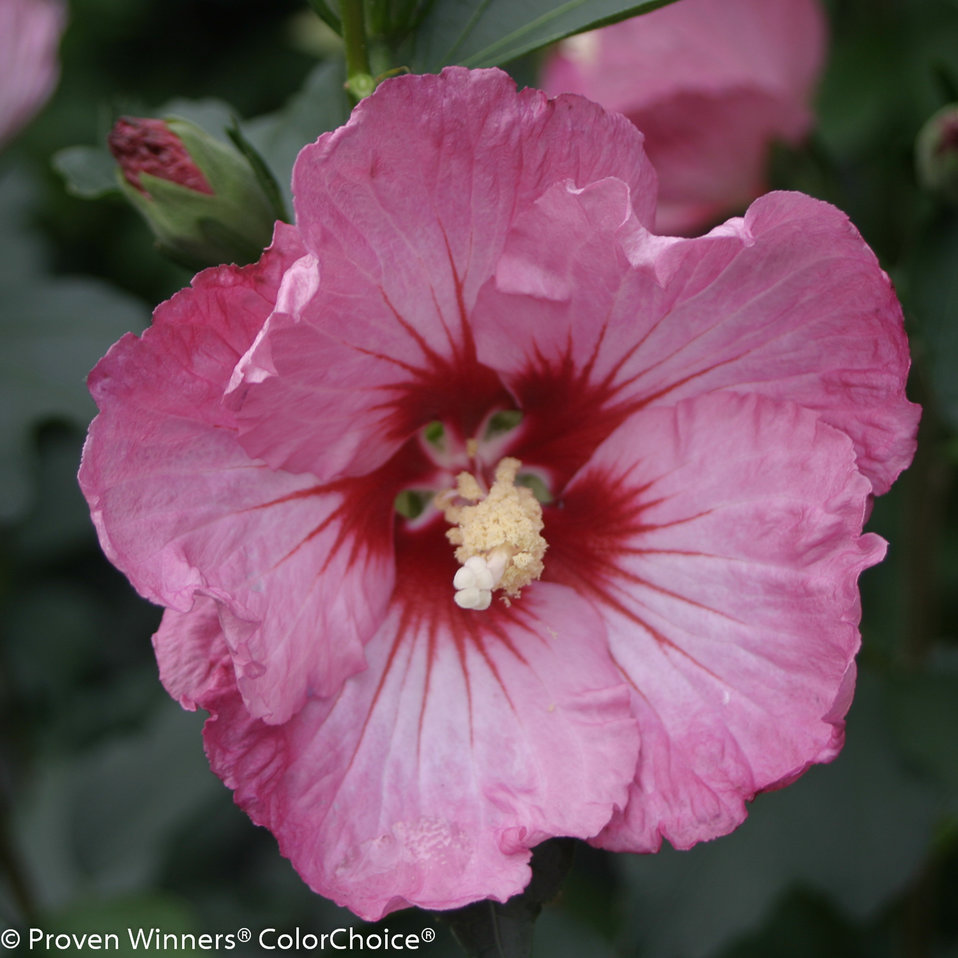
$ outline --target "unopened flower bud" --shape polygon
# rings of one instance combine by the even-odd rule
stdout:
[[[166,121],[152,118],[121,117],[115,124],[108,137],[108,144],[111,152],[119,164],[121,172],[128,183],[148,197],[149,193],[140,180],[140,175],[144,173],[210,195],[213,191],[202,172],[189,154],[183,142],[173,131]]]
[[[214,139],[198,126],[181,118],[153,119],[122,117],[117,121],[108,137],[108,145],[119,166],[118,177],[124,194],[149,223],[161,250],[179,263],[195,269],[227,262],[248,263],[258,258],[263,248],[269,245],[276,213],[248,158],[230,144]]]
[[[952,103],[936,112],[924,125],[919,133],[916,144],[916,157],[919,180],[924,187],[941,195],[952,203],[958,204],[958,103]]]

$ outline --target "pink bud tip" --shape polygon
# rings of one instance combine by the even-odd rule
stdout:
[[[140,192],[149,195],[138,179],[142,172],[202,193],[213,194],[212,188],[187,151],[182,141],[162,120],[146,118],[122,117],[117,120],[108,137],[109,149],[120,166],[127,181]]]

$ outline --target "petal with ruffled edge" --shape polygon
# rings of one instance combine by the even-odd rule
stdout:
[[[358,480],[346,486],[320,487],[314,478],[277,472],[250,458],[238,442],[232,415],[220,402],[234,366],[269,313],[284,271],[302,252],[294,229],[280,226],[275,244],[258,264],[246,268],[224,267],[202,272],[191,287],[157,309],[153,325],[138,339],[130,334],[115,345],[90,376],[90,385],[101,411],[90,429],[79,477],[105,552],[147,598],[185,613],[199,594],[218,600],[241,689],[251,712],[270,721],[283,721],[300,707],[308,694],[331,694],[346,676],[363,667],[362,645],[379,625],[393,583],[392,500],[387,482]]]
[[[497,377],[476,362],[469,315],[478,290],[491,274],[513,219],[553,183],[569,180],[581,184],[615,174],[630,186],[638,217],[651,222],[656,177],[642,150],[642,136],[626,121],[576,96],[550,101],[537,90],[521,90],[502,71],[447,68],[440,76],[405,76],[386,81],[356,108],[348,124],[301,151],[294,172],[297,220],[313,256],[313,283],[301,278],[241,366],[233,395],[248,452],[279,468],[312,472],[322,478],[365,473],[381,464],[414,430],[438,419],[470,438],[489,409],[511,404]]]
[[[442,541],[441,531],[429,535],[422,565],[409,567],[384,627],[367,646],[370,669],[351,678],[334,700],[313,700],[284,727],[268,726],[250,719],[235,694],[208,702],[213,716],[206,728],[207,751],[213,766],[254,821],[269,827],[297,870],[315,890],[371,921],[406,905],[445,910],[482,898],[508,899],[529,882],[529,848],[551,836],[594,837],[624,801],[635,767],[639,742],[626,687],[608,655],[602,625],[590,603],[564,587],[536,582],[510,610],[498,603],[481,615],[458,609],[451,601],[449,576],[433,577],[437,563],[449,572],[448,549],[439,563],[434,554]]]
[[[850,439],[796,404],[717,393],[631,416],[596,452],[545,518],[551,535],[547,575],[594,598],[604,618],[613,657],[630,682],[643,745],[630,803],[597,841],[615,850],[654,851],[664,837],[681,849],[731,831],[745,816],[745,803],[758,792],[793,779],[811,763],[830,761],[840,749],[859,642],[858,574],[884,556],[884,541],[861,531],[872,489],[857,469]]]
[[[753,203],[744,219],[734,219],[698,239],[662,238],[647,233],[629,214],[629,190],[611,179],[580,190],[556,186],[515,224],[495,279],[482,292],[473,317],[479,360],[501,372],[534,424],[528,431],[544,449],[523,454],[545,462],[571,454],[582,443],[579,431],[559,433],[549,424],[567,420],[580,408],[583,429],[614,426],[620,416],[641,406],[668,404],[716,390],[750,392],[800,403],[854,439],[861,470],[873,483],[876,493],[884,492],[913,456],[919,409],[905,399],[904,388],[910,361],[901,310],[887,276],[847,217],[832,206],[796,193],[772,193]]]
[[[153,640],[161,681],[169,694],[186,709],[192,711],[220,693],[236,691],[235,673],[220,621],[217,602],[207,597],[198,597],[192,609],[185,613],[170,609],[166,610]]]

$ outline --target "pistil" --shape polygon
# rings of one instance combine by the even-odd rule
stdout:
[[[506,603],[519,596],[522,588],[541,576],[547,543],[541,534],[543,523],[541,506],[531,491],[515,482],[521,463],[516,459],[506,457],[497,464],[493,486],[486,492],[477,477],[466,471],[458,474],[456,488],[437,497],[437,503],[452,526],[445,535],[456,548],[455,555],[461,566],[454,576],[455,600],[460,607],[480,611],[491,605],[493,591],[500,590]]]

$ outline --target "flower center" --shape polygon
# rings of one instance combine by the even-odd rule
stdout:
[[[452,527],[446,533],[448,540],[457,547],[454,555],[461,566],[454,576],[455,602],[463,609],[485,610],[490,606],[494,589],[502,590],[504,602],[518,597],[522,588],[541,576],[547,543],[540,533],[543,527],[542,509],[531,490],[514,482],[521,464],[516,458],[505,457],[497,464],[491,489],[485,491],[477,478],[467,471],[458,474],[456,488],[437,495],[436,503]]]

